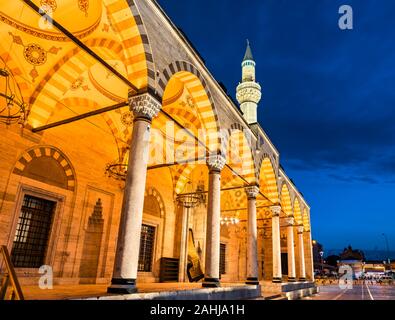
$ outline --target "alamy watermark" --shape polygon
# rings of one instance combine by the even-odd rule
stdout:
[[[340,277],[339,278],[339,288],[343,290],[349,289],[353,289],[353,284],[354,274],[353,270],[350,266],[346,265],[343,265],[339,267],[339,273]]]
[[[39,273],[43,275],[39,278],[39,282],[38,284],[39,288],[43,290],[53,289],[53,269],[51,266],[47,265],[44,265],[39,268]]]
[[[353,12],[353,8],[349,5],[342,5],[339,9],[339,14],[341,15],[338,22],[338,25],[341,30],[353,30],[354,26]]]

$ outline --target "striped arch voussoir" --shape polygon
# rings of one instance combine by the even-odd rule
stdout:
[[[195,66],[188,62],[184,61],[175,61],[167,66],[160,75],[158,79],[157,93],[159,97],[163,100],[164,93],[167,85],[172,77],[178,73],[185,72],[192,74],[200,81],[200,83],[209,102],[209,106],[202,107],[203,110],[198,110],[200,114],[202,123],[211,130],[214,129],[217,137],[215,143],[216,150],[210,150],[213,151],[222,152],[223,140],[220,133],[219,119],[216,107],[206,81],[203,77],[201,73]]]
[[[33,159],[43,157],[50,157],[54,159],[62,168],[67,178],[67,190],[74,191],[76,187],[76,181],[75,172],[73,167],[69,159],[58,149],[52,146],[36,146],[24,152],[17,162],[14,168],[13,173],[19,175],[24,175],[24,170],[26,167]]]
[[[276,162],[275,161],[272,156],[268,154],[263,152],[257,160],[257,165],[255,169],[256,170],[255,174],[259,180],[260,173],[263,163],[264,159],[269,159],[273,168],[274,172],[276,176],[278,175],[278,171],[275,165]],[[280,193],[281,189],[277,191]]]
[[[259,171],[256,167],[256,160],[251,143],[250,139],[247,138],[249,133],[246,128],[239,123],[233,123],[227,131],[226,129],[225,137],[223,137],[222,154],[228,155],[229,148],[230,148],[229,144],[231,139],[235,132],[242,133],[245,139],[242,139],[243,142],[239,141],[239,149],[243,151],[243,156],[245,156],[244,152],[248,152],[251,157],[251,163],[242,163],[247,167],[251,167],[252,169],[248,176],[248,180],[254,180],[255,184],[259,182]],[[247,141],[247,145],[243,144]],[[247,161],[247,159],[243,159],[243,161]],[[248,148],[248,150],[245,149]]]
[[[162,197],[158,191],[158,190],[152,187],[148,187],[145,192],[145,196],[153,196],[157,201],[159,205],[160,209],[160,217],[165,217],[165,205]]]

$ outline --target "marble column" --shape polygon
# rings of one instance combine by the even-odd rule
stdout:
[[[296,268],[295,264],[294,235],[294,218],[291,217],[286,219],[287,229],[287,240],[288,262],[288,282],[295,282],[296,280]]]
[[[306,281],[305,263],[304,244],[304,237],[303,239],[304,227],[302,226],[298,226],[297,228],[298,238],[299,256],[300,272],[299,277],[299,281]]]
[[[196,206],[197,202],[197,198],[191,195],[191,196],[185,195],[187,196],[181,196],[177,198],[178,202],[182,205],[183,209],[182,217],[181,236],[180,250],[179,269],[179,282],[187,282],[187,275],[188,253],[188,244],[190,212],[192,208]]]
[[[314,268],[313,255],[312,242],[311,231],[309,230],[304,232],[305,244],[307,241],[307,248],[304,249],[307,250],[307,255],[305,254],[308,263],[306,267],[306,276],[309,281],[314,281]]]
[[[273,261],[273,277],[272,281],[275,283],[281,283],[282,281],[281,255],[281,250],[280,227],[280,221],[281,205],[276,205],[271,207],[272,219],[272,239]]]
[[[126,294],[136,292],[136,282],[138,269],[138,265],[144,198],[149,151],[150,130],[152,118],[156,116],[160,110],[161,106],[160,102],[150,94],[147,93],[136,96],[129,97],[130,110],[134,113],[134,119],[127,174],[125,184],[124,195],[118,237],[117,247],[111,286],[107,289],[108,293]]]
[[[220,206],[221,184],[221,172],[227,160],[221,155],[212,155],[207,158],[207,163],[209,171],[208,199],[207,214],[206,242],[205,263],[205,277],[202,286],[205,287],[220,287],[219,276],[220,248]]]
[[[259,193],[259,189],[256,185],[245,188],[247,196],[248,202],[248,209],[247,242],[247,277],[246,284],[253,285],[259,285],[258,272],[258,266],[257,243],[257,224],[256,201],[256,197]]]

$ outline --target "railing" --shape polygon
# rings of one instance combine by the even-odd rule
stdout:
[[[2,245],[0,248],[0,254],[3,258],[5,266],[5,271],[4,275],[0,275],[2,276],[0,290],[0,300],[5,300],[7,295],[7,291],[9,291],[9,300],[25,300],[18,280],[13,266],[6,246]]]

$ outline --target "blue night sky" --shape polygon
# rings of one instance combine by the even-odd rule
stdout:
[[[390,249],[395,250],[394,202],[395,198],[395,1],[373,0],[346,1],[330,0],[251,0],[247,1],[219,0],[161,0],[161,5],[176,25],[183,30],[205,60],[206,64],[217,80],[223,82],[231,95],[235,97],[235,88],[241,77],[240,64],[244,54],[246,38],[250,40],[257,65],[257,79],[263,87],[263,97],[259,109],[259,121],[281,153],[281,164],[311,205],[313,237],[323,244],[326,249],[341,249],[350,244],[356,248],[371,250],[385,250],[384,232],[388,235]],[[354,12],[354,31],[341,31],[338,27],[339,7],[344,4],[352,5]]]

